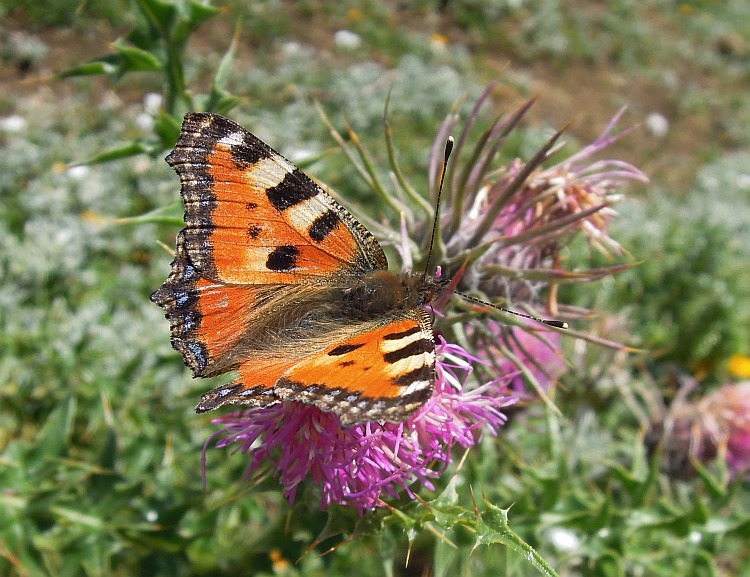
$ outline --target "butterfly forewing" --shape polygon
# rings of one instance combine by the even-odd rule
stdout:
[[[185,116],[182,132],[175,149],[166,159],[180,176],[185,207],[185,244],[190,258],[204,276],[221,282],[241,284],[290,284],[308,282],[329,282],[339,274],[354,276],[379,268],[387,268],[386,258],[374,237],[329,195],[300,170],[239,125],[225,118],[211,114],[191,113]]]

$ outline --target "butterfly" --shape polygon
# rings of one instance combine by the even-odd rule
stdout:
[[[390,271],[382,248],[370,232],[305,173],[237,123],[213,113],[187,113],[177,144],[166,160],[179,175],[185,210],[185,228],[177,234],[174,258],[168,278],[150,299],[163,308],[170,323],[172,344],[196,377],[211,377],[230,372],[237,378],[204,394],[195,411],[201,413],[226,405],[270,406],[285,401],[302,402],[337,415],[344,426],[371,421],[401,422],[416,412],[432,395],[435,379],[435,345],[431,320],[425,308],[444,292],[449,280],[421,273]]]

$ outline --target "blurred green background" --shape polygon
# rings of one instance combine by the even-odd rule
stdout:
[[[750,4],[744,0],[676,2],[475,0],[343,2],[269,0],[212,4],[158,1],[4,0],[0,13],[0,575],[535,575],[535,569],[503,545],[473,547],[476,538],[458,519],[474,513],[470,489],[509,511],[511,526],[562,575],[750,575],[748,482],[729,483],[720,461],[687,480],[672,479],[643,438],[686,379],[698,379],[700,393],[749,374],[750,320]],[[303,495],[294,507],[287,506],[273,478],[248,486],[242,456],[210,451],[205,491],[201,479],[201,447],[215,427],[192,409],[207,383],[194,382],[169,343],[167,321],[147,296],[164,281],[172,257],[157,241],[171,245],[179,214],[177,178],[162,159],[176,136],[175,118],[190,107],[229,111],[233,118],[347,197],[367,201],[368,190],[331,138],[315,104],[342,130],[345,116],[381,166],[386,166],[382,110],[391,91],[390,122],[406,177],[425,188],[429,145],[456,100],[471,102],[493,79],[499,79],[486,120],[538,94],[539,100],[503,153],[529,159],[551,130],[569,124],[567,154],[593,140],[622,105],[629,107],[621,124],[641,127],[603,153],[639,166],[652,181],[629,189],[612,234],[640,265],[615,278],[562,291],[561,300],[603,312],[581,328],[647,351],[629,356],[570,342],[571,369],[556,400],[563,418],[534,406],[472,452],[456,480],[457,510],[440,521],[419,503],[401,503],[403,517],[385,510],[361,519],[349,511],[320,512],[314,495]],[[602,258],[574,246],[565,258],[580,268],[603,264]],[[167,207],[163,220],[117,221]]]

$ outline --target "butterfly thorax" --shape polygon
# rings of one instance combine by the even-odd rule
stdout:
[[[359,279],[354,284],[341,289],[341,312],[343,317],[355,320],[367,320],[379,318],[385,315],[403,310],[409,310],[432,303],[443,291],[449,282],[447,279],[439,279],[433,276],[408,271],[396,274],[386,270],[375,270]]]

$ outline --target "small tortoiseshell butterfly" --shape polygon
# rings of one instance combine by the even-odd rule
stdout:
[[[150,299],[164,309],[171,326],[172,342],[196,377],[210,377],[233,371],[238,378],[205,394],[195,411],[205,412],[230,403],[265,407],[282,401],[300,401],[337,414],[344,425],[373,421],[401,422],[415,412],[432,394],[435,377],[435,346],[430,317],[422,307],[431,303],[445,288],[449,281],[415,272],[389,273],[386,256],[375,238],[345,209],[298,168],[239,125],[217,114],[187,113],[174,151],[166,159],[180,177],[186,227],[178,234],[171,274]]]

